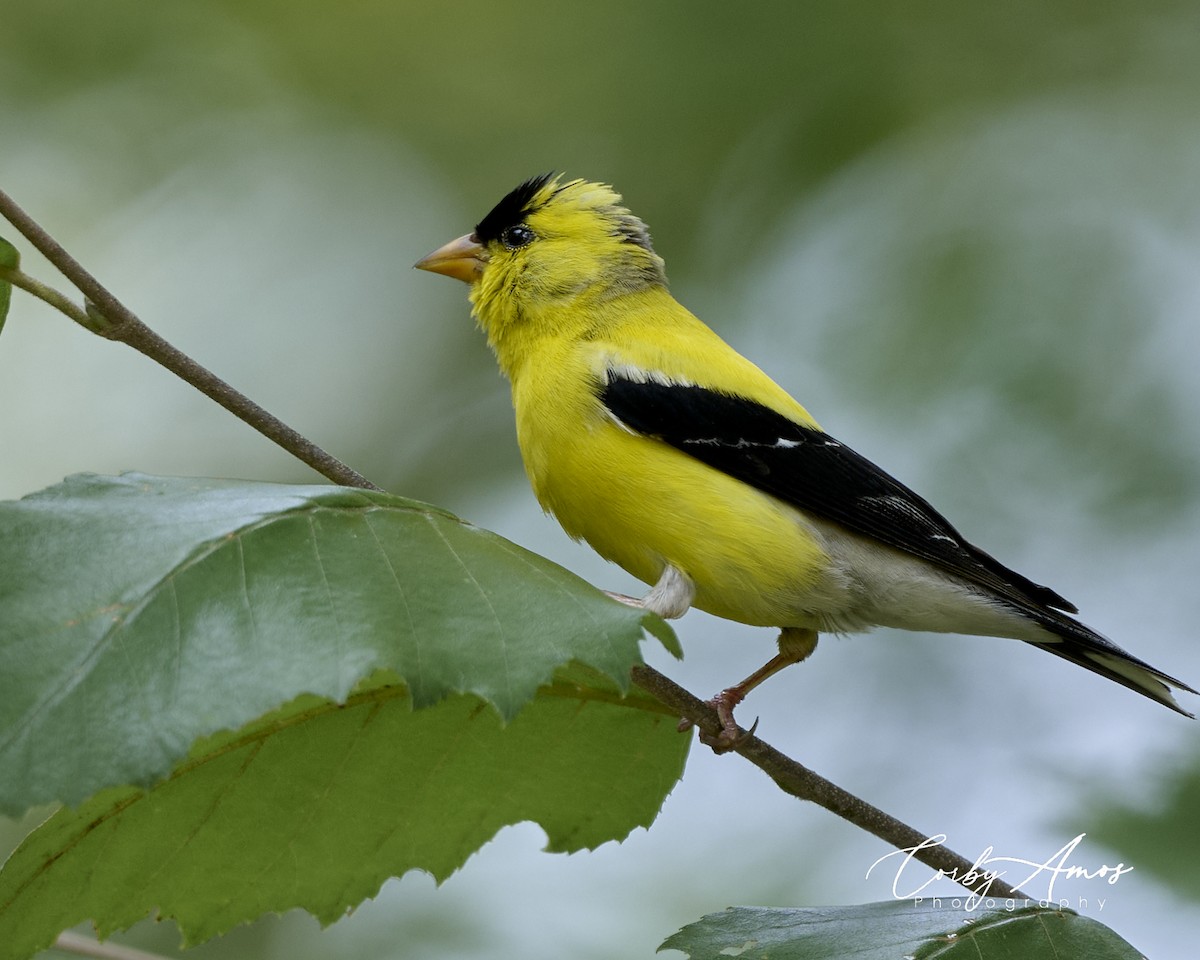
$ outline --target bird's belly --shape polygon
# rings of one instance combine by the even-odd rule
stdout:
[[[609,421],[593,424],[587,437],[559,436],[551,456],[542,446],[546,439],[521,438],[527,469],[538,499],[572,537],[585,539],[596,551],[648,584],[654,584],[669,563],[692,579],[696,590],[693,605],[716,615],[752,625],[820,627],[827,611],[845,605],[847,585],[830,567],[825,553],[805,521],[788,506],[662,443],[629,433]]]

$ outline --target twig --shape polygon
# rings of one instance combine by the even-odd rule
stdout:
[[[55,949],[85,957],[98,958],[98,960],[166,960],[160,955],[154,954],[120,944],[109,942],[103,942],[69,931],[60,934],[53,945]]]
[[[927,836],[841,788],[751,734],[745,734],[733,749],[772,778],[781,790],[800,799],[813,802],[854,825],[871,833],[899,850],[913,850],[914,859],[942,873],[971,891],[1001,898],[1026,899],[1026,895],[998,879],[990,878],[967,859],[943,846],[929,845]],[[641,665],[632,668],[631,677],[635,684],[668,706],[682,718],[689,720],[713,736],[721,732],[721,725],[715,709],[649,666]]]
[[[0,279],[8,282],[50,305],[82,326],[89,326],[90,321],[85,310],[58,291],[15,268],[0,266]]]
[[[4,192],[0,189],[0,212],[84,295],[89,305],[82,319],[77,308],[65,312],[84,327],[101,336],[127,344],[174,373],[259,432],[330,480],[343,485],[375,490],[379,488],[180,351],[143,323]],[[30,290],[56,306],[60,304],[41,293]]]

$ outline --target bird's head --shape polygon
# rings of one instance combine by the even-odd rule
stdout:
[[[620,196],[608,185],[576,179],[566,182],[548,173],[528,180],[509,193],[478,223],[473,232],[443,246],[416,263],[416,267],[469,282],[474,313],[495,347],[519,326],[531,333],[546,324],[558,329],[569,319],[586,322],[588,304],[598,304],[626,294],[666,285],[664,263],[652,248],[647,226],[623,207]]]

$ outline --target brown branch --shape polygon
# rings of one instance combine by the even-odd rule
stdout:
[[[282,448],[330,480],[343,485],[376,490],[381,489],[306,438],[170,344],[141,321],[4,192],[0,189],[0,212],[86,297],[87,307],[82,318],[77,309],[67,314],[93,333],[129,345],[177,375]]]
[[[973,892],[1000,898],[1028,899],[1025,894],[995,878],[991,878],[969,860],[941,845],[931,845],[927,836],[829,781],[753,735],[745,731],[733,750],[767,774],[781,790],[799,799],[810,801],[883,840],[900,851],[913,851],[914,859],[942,873]],[[632,667],[631,679],[638,686],[713,737],[721,732],[721,725],[715,709],[648,665]]]

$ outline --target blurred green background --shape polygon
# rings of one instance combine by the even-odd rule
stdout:
[[[1078,602],[1088,622],[1166,671],[1199,682],[1200,464],[1200,192],[1200,9],[1194,2],[806,3],[519,4],[206,0],[74,2],[5,3],[0,24],[0,184],[159,332],[385,488],[443,505],[555,559],[609,589],[636,590],[626,576],[567,540],[532,502],[516,451],[507,389],[469,319],[465,287],[408,269],[419,256],[467,230],[517,181],[549,169],[612,182],[651,228],[678,297],[797,395],[829,430],[927,495],[973,540]],[[1200,744],[1194,725],[1126,691],[1015,642],[879,633],[825,641],[813,661],[771,682],[749,705],[766,740],[971,857],[984,850],[1041,861],[1084,832],[1075,865],[1132,864],[1120,883],[1060,882],[1054,894],[1114,928],[1152,959],[1191,952],[1199,925],[1200,811],[1194,808]],[[646,957],[677,926],[730,904],[811,905],[888,899],[891,877],[865,871],[887,849],[825,813],[788,800],[746,765],[699,751],[654,829],[584,856],[543,855],[537,828],[510,828],[440,889],[410,874],[326,932],[301,914],[266,920],[193,951],[209,958]],[[219,475],[310,482],[311,474],[170,376],[19,295],[0,345],[0,496],[18,497],[78,471]],[[768,655],[773,636],[692,613],[678,625],[689,659],[661,667],[702,695],[738,679]],[[126,939],[161,952],[176,947],[171,926],[145,923]],[[21,242],[28,272],[59,282]]]

